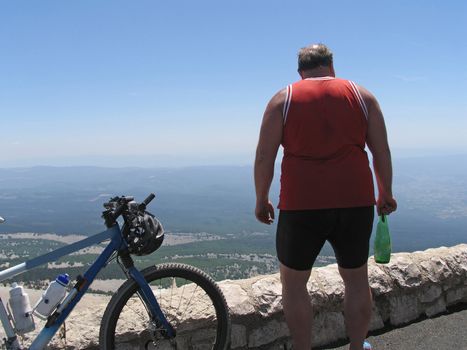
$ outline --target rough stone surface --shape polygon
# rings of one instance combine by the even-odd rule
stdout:
[[[467,286],[462,286],[464,287],[460,287],[450,290],[448,290],[446,294],[446,301],[448,305],[451,305],[462,302],[467,302]]]
[[[405,253],[401,253],[393,257],[390,262],[387,266],[383,267],[390,276],[394,281],[397,287],[404,289],[409,289],[416,288],[426,282],[427,278],[422,272],[416,262],[417,258],[416,254]]]
[[[252,284],[252,290],[254,303],[256,311],[263,317],[267,317],[272,314],[275,314],[282,311],[282,286],[278,274],[274,274],[260,279]]]
[[[321,312],[314,315],[313,325],[312,329],[313,333],[313,346],[318,346],[326,344],[333,341],[337,336],[337,339],[345,337],[345,332],[344,317],[342,312],[335,311],[333,312]]]
[[[255,308],[253,302],[250,297],[246,289],[242,285],[234,283],[236,281],[224,281],[219,284],[222,291],[226,299],[229,303],[230,312],[238,317],[255,313]]]
[[[446,311],[446,303],[444,298],[440,298],[430,306],[425,309],[425,313],[427,317],[431,317]]]
[[[370,322],[369,329],[370,331],[380,329],[384,327],[384,322],[380,312],[376,307],[377,306],[373,305],[373,309],[372,316]]]
[[[442,294],[443,290],[442,287],[436,284],[431,284],[433,285],[430,285],[426,288],[420,290],[419,294],[419,298],[420,302],[425,303],[430,303],[434,301],[439,298]]]
[[[386,295],[390,293],[394,290],[395,286],[394,280],[393,280],[388,272],[382,266],[375,263],[372,257],[369,260],[368,269],[369,277],[369,281],[372,292],[375,297],[382,295]]]
[[[418,252],[393,254],[391,261],[388,265],[376,265],[373,258],[369,258],[369,280],[374,300],[373,311],[370,327],[371,331],[381,328],[387,323],[395,326],[405,324],[425,315],[431,317],[445,311],[448,306],[467,302],[467,243],[449,248],[444,247]],[[237,350],[250,349],[275,350],[290,349],[291,341],[282,310],[282,292],[279,274],[273,274],[242,280],[227,280],[219,283],[228,303],[232,320],[231,348]],[[307,285],[314,311],[313,336],[315,346],[333,342],[345,337],[343,309],[344,288],[336,264],[314,269]],[[100,320],[109,298],[95,295],[86,295],[67,321],[67,349],[97,349]],[[203,337],[203,332],[200,328],[207,323],[202,320],[213,316],[201,312],[194,306],[190,326],[193,331],[182,339],[179,348],[197,348],[193,342]],[[55,349],[64,349],[65,343],[56,335],[50,348]],[[7,288],[0,289],[0,295],[6,299]],[[29,291],[38,295],[41,291]],[[132,320],[128,319],[128,325],[132,325]],[[127,332],[131,339],[131,329]]]
[[[420,310],[418,301],[415,295],[395,295],[390,298],[390,321],[392,325],[399,325],[407,323],[412,320],[416,319],[420,314]]]
[[[271,343],[271,340],[275,340],[289,335],[289,331],[285,322],[285,321],[272,320],[268,322],[260,328],[252,330],[249,336],[248,344],[249,348],[254,348]]]
[[[233,326],[232,324],[231,337],[231,347],[234,348],[245,347],[247,344],[247,340],[246,336],[247,334],[247,330],[245,326],[243,325],[234,324]]]

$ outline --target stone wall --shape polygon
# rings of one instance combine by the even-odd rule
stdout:
[[[447,306],[463,303],[467,303],[467,244],[462,244],[454,247],[430,249],[422,252],[393,254],[390,264],[384,265],[375,264],[373,258],[369,258],[369,277],[374,299],[374,304],[371,329],[375,330],[387,325],[399,326],[425,315],[430,317],[445,311]],[[241,280],[227,280],[219,283],[226,297],[231,312],[232,322],[232,349],[242,350],[247,349],[282,350],[290,345],[289,333],[282,313],[280,280],[278,273]],[[314,269],[308,285],[315,314],[313,328],[314,346],[323,345],[345,337],[343,310],[344,287],[335,264]],[[110,297],[87,294],[67,320],[67,333],[66,342],[57,335],[53,340],[50,349],[99,349],[98,336],[100,320]],[[185,340],[194,342],[203,334],[193,329],[193,336]],[[41,291],[31,291],[32,300],[37,300]],[[7,287],[0,291],[1,297],[7,299]],[[26,346],[37,331],[29,335]]]
[[[374,300],[371,331],[390,325],[399,326],[423,316],[430,317],[445,311],[447,306],[467,302],[467,243],[449,248],[444,247],[413,253],[398,253],[393,255],[389,264],[385,265],[376,264],[372,258],[369,259],[369,278]],[[225,281],[220,283],[231,309],[233,325],[232,332],[232,349],[284,349],[284,345],[290,345],[289,333],[283,316],[281,302],[281,286],[278,274],[261,276],[245,280]],[[344,288],[336,264],[314,269],[308,285],[314,310],[314,323],[313,328],[314,346],[323,345],[346,337],[344,324],[343,309]]]

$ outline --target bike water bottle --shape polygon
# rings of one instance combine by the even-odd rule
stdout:
[[[61,274],[57,276],[56,281],[51,282],[39,301],[38,301],[34,307],[34,312],[38,317],[43,318],[47,318],[55,309],[58,305],[64,298],[66,294],[66,287],[69,283],[70,279],[68,274]]]
[[[8,304],[11,312],[11,314],[16,331],[21,334],[27,333],[33,331],[35,328],[34,320],[32,316],[32,309],[30,303],[28,294],[24,292],[23,287],[18,285],[17,283],[13,283],[9,292],[10,296]]]
[[[379,216],[379,220],[377,224],[375,240],[374,241],[374,257],[376,262],[382,264],[389,263],[391,254],[391,239],[388,226],[387,216],[383,214]]]

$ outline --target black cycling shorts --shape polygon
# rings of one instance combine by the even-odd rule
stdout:
[[[362,266],[367,262],[369,251],[369,242],[372,230],[374,217],[374,206],[365,207],[307,210],[281,210],[279,215],[276,238],[276,246],[278,258],[283,265],[296,270],[310,270],[327,239],[330,243],[334,250],[338,265],[343,268],[357,268]]]

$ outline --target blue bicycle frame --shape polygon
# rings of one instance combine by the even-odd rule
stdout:
[[[55,261],[61,257],[82,249],[89,246],[100,243],[110,238],[110,242],[96,260],[82,276],[78,277],[76,284],[54,313],[50,315],[45,326],[33,341],[29,349],[32,350],[38,350],[42,349],[47,345],[92,283],[98,273],[107,263],[114,252],[118,252],[127,249],[127,245],[123,237],[118,223],[105,231],[72,244],[63,247],[2,271],[0,271],[0,282],[39,266],[50,262]],[[157,322],[165,328],[167,336],[170,338],[175,336],[175,331],[163,314],[156,299],[144,277],[133,265],[127,271],[129,275],[139,286],[139,295],[147,307],[150,313],[151,319]],[[7,336],[7,349],[16,349],[17,339],[14,329],[8,317],[4,304],[0,297],[0,318]]]

